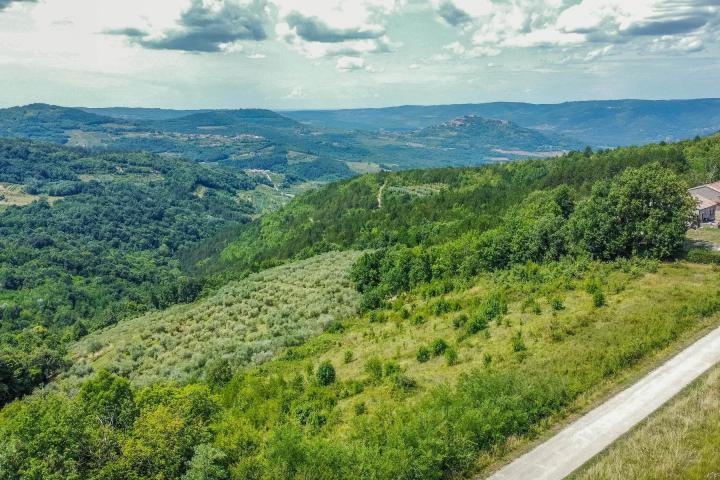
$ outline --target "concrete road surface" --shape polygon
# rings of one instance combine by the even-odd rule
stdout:
[[[580,418],[556,435],[506,466],[491,476],[490,480],[561,480],[592,458],[674,396],[698,377],[720,361],[720,327],[696,342],[638,382]]]

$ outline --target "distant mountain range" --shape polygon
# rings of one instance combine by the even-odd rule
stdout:
[[[550,105],[503,103],[428,106],[407,106],[377,109],[277,112],[261,109],[219,110],[175,110],[124,108],[70,108],[39,104],[0,110],[0,136],[26,138],[98,150],[143,151],[229,165],[248,171],[277,173],[284,182],[329,181],[369,171],[446,166],[471,166],[485,163],[556,155],[564,151],[581,149],[586,146],[603,147],[674,140],[720,131],[720,99],[699,100],[649,101],[632,100],[577,102]]]
[[[600,147],[628,145],[677,140],[707,135],[720,131],[720,99],[696,99],[655,101],[639,100],[585,101],[554,104],[535,104],[507,102],[427,106],[406,106],[372,109],[289,111],[280,113],[298,121],[317,128],[336,128],[372,131],[376,130],[403,131],[413,130],[438,124],[462,116],[475,115],[487,118],[511,121],[522,127],[568,136],[588,145]]]
[[[464,166],[549,155],[571,149],[583,148],[584,144],[561,135],[524,128],[504,120],[490,120],[475,116],[465,116],[416,130],[394,131],[355,131],[307,125],[273,111],[258,109],[182,111],[119,108],[99,109],[78,109],[39,104],[0,110],[0,136],[27,138],[98,150],[147,151],[160,154],[183,156],[197,161],[222,163],[247,170],[264,170],[284,175],[290,179],[327,181],[381,168],[392,169],[443,166]]]

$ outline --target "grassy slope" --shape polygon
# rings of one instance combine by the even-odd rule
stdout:
[[[560,415],[537,422],[527,434],[510,440],[505,446],[513,450],[568,415],[587,407],[628,378],[648,369],[652,361],[667,355],[679,344],[706,328],[720,323],[717,298],[710,309],[696,309],[695,291],[712,288],[718,281],[718,272],[711,267],[684,263],[661,265],[657,272],[644,274],[636,268],[613,268],[592,263],[585,272],[553,277],[548,271],[542,283],[518,282],[517,278],[483,277],[476,284],[444,297],[460,306],[460,311],[435,315],[436,297],[428,302],[412,294],[406,300],[406,306],[424,320],[402,319],[402,306],[382,313],[385,322],[377,323],[366,317],[348,321],[345,333],[326,333],[288,351],[282,358],[262,365],[255,373],[262,378],[278,375],[288,379],[327,359],[334,363],[340,382],[365,382],[366,388],[360,393],[341,396],[330,423],[319,434],[324,437],[350,442],[355,430],[355,407],[364,403],[370,415],[387,415],[423,402],[437,394],[436,385],[453,385],[465,374],[472,372],[510,372],[524,378],[559,378],[575,396],[561,411]],[[493,323],[486,331],[465,338],[452,326],[452,318],[464,313],[472,314],[478,301],[497,289],[499,285],[505,286],[509,301],[509,313],[498,323]],[[377,386],[369,383],[364,369],[368,359],[374,357],[397,363],[406,375],[418,381],[418,388],[410,392],[400,392],[387,380]],[[418,346],[428,345],[437,338],[444,338],[459,353],[459,364],[450,367],[442,356],[421,364],[415,359]],[[581,288],[593,273],[603,280],[608,305],[600,308],[594,307],[591,296]],[[476,466],[480,471],[508,453],[502,449],[482,454]],[[521,331],[526,350],[514,352],[512,337]],[[529,297],[538,303],[541,313],[522,310]],[[561,298],[566,308],[555,312],[548,304],[551,298]],[[352,351],[352,361],[344,361],[347,351]]]
[[[229,284],[210,297],[195,303],[148,314],[122,323],[86,337],[76,344],[72,350],[77,360],[70,376],[83,376],[91,370],[87,367],[106,368],[127,375],[137,383],[174,379],[182,381],[194,378],[201,374],[207,360],[224,356],[236,367],[265,360],[283,346],[295,344],[316,333],[334,319],[346,317],[354,313],[359,297],[349,279],[349,269],[360,253],[351,252],[331,253],[258,273],[238,282]]]
[[[572,477],[577,480],[592,480],[624,478],[631,478],[640,480],[663,479],[691,479],[704,480],[714,478],[720,473],[720,402],[720,365],[686,389],[681,395],[665,406]]]

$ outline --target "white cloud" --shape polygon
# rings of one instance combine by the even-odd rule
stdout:
[[[664,36],[653,40],[649,50],[656,53],[689,53],[701,51],[706,48],[702,39],[696,36],[693,36],[677,38],[672,36]]]
[[[364,59],[359,57],[343,56],[337,59],[336,68],[339,70],[346,71],[361,70],[366,68],[366,64]]]
[[[434,0],[434,4],[440,15],[450,16],[449,23],[455,18],[461,33],[470,31],[474,45],[496,48],[519,48],[550,47],[599,43],[609,44],[635,42],[646,45],[650,44],[659,51],[665,48],[684,50],[688,52],[702,49],[703,38],[716,36],[720,28],[720,3],[716,0],[581,0],[575,3],[564,0],[511,0],[493,3],[488,0]],[[673,37],[677,40],[669,43],[666,37]],[[681,37],[695,40],[680,40]]]
[[[254,53],[246,56],[248,57],[246,58],[253,59],[263,59],[267,58],[267,55],[260,53]]]
[[[589,51],[585,56],[584,59],[585,62],[589,62],[608,55],[613,49],[615,45],[607,45],[607,46]]]
[[[456,56],[468,59],[473,58],[490,57],[499,55],[502,50],[488,46],[474,46],[467,48],[457,41],[443,47],[443,49],[451,53]],[[445,57],[446,59],[450,57]]]
[[[283,97],[285,99],[300,99],[305,97],[305,95],[304,90],[302,86],[296,86],[292,88],[292,89],[288,94]]]

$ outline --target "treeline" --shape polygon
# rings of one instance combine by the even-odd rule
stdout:
[[[499,226],[509,209],[522,208],[523,200],[533,192],[565,185],[573,189],[579,198],[589,195],[596,181],[618,177],[626,168],[638,168],[653,162],[672,171],[689,184],[699,184],[720,177],[720,143],[717,136],[674,144],[632,147],[596,152],[573,152],[559,158],[517,162],[473,168],[449,168],[378,173],[335,183],[300,196],[280,211],[272,213],[244,228],[236,240],[228,242],[226,236],[203,246],[209,257],[189,260],[188,268],[212,277],[220,284],[231,277],[262,269],[293,258],[301,258],[332,249],[379,248],[397,245],[426,247],[457,239],[469,232],[481,232]],[[438,185],[436,193],[422,196],[413,193],[410,187],[417,185]],[[384,185],[388,186],[383,190],[382,209],[378,204],[379,190]]]
[[[629,168],[616,178],[597,182],[587,198],[579,199],[575,190],[566,185],[534,192],[505,214],[501,225],[478,234],[468,233],[459,239],[438,245],[409,247],[402,245],[383,248],[366,254],[354,265],[352,275],[359,290],[364,293],[364,308],[377,308],[386,297],[434,280],[468,280],[482,271],[502,270],[516,264],[531,262],[540,263],[557,260],[566,255],[585,256],[600,260],[611,260],[635,256],[659,259],[667,259],[682,250],[687,226],[693,219],[694,203],[687,191],[687,185],[672,170],[653,163],[639,168]]]

